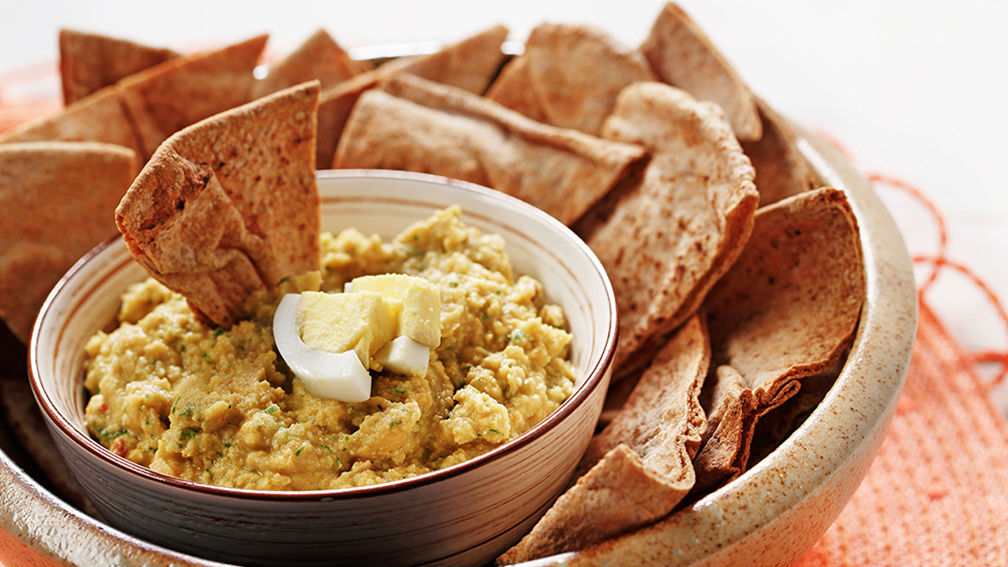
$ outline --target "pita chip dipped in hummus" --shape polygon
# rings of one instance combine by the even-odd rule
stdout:
[[[244,315],[244,302],[252,293],[275,286],[282,278],[319,269],[319,199],[314,172],[315,138],[318,81],[293,87],[217,115],[177,132],[162,144],[126,193],[116,212],[116,221],[133,256],[158,280],[187,298],[193,309],[218,326],[228,327]]]

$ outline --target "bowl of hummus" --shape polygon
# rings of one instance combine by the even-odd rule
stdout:
[[[602,406],[616,340],[616,311],[611,284],[595,255],[569,229],[532,206],[479,186],[429,175],[375,170],[318,172],[322,210],[322,270],[292,277],[250,299],[249,318],[226,329],[205,325],[182,297],[146,277],[121,240],[105,243],[79,262],[54,290],[40,316],[31,349],[33,386],[57,445],[96,508],[113,526],[155,543],[206,558],[242,564],[486,563],[524,535],[566,486],[592,434]],[[327,350],[351,355],[354,365],[336,366],[338,376],[321,376],[312,365],[312,357]]]

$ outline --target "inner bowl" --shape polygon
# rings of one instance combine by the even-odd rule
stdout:
[[[123,290],[147,276],[118,238],[99,247],[71,269],[50,295],[38,318],[29,351],[32,388],[59,449],[95,507],[113,526],[155,543],[203,557],[243,564],[413,564],[424,563],[481,564],[493,558],[525,534],[567,483],[594,430],[604,399],[616,337],[616,308],[612,289],[598,259],[570,230],[541,211],[498,192],[441,177],[404,172],[343,170],[319,172],[323,230],[335,232],[351,227],[389,239],[408,226],[451,204],[460,205],[465,224],[503,237],[516,274],[530,275],[542,282],[548,300],[563,307],[572,335],[571,358],[578,381],[573,394],[552,414],[517,439],[466,462],[417,477],[366,487],[324,491],[280,492],[224,488],[191,482],[157,473],[112,453],[90,437],[85,428],[82,374],[85,341],[114,320]]]

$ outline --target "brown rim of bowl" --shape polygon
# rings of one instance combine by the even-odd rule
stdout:
[[[540,437],[569,415],[597,389],[613,357],[617,339],[618,317],[613,289],[602,264],[588,246],[566,226],[536,207],[503,193],[472,183],[435,175],[394,170],[317,170],[317,179],[369,178],[420,181],[446,185],[517,206],[531,216],[573,237],[575,246],[585,254],[605,285],[610,317],[609,327],[606,331],[602,356],[595,365],[587,369],[585,381],[554,412],[517,438],[474,458],[452,466],[413,477],[369,486],[309,491],[268,491],[215,486],[186,480],[156,472],[113,453],[79,430],[54,408],[49,396],[42,390],[37,377],[38,331],[43,321],[49,318],[49,306],[87,262],[121,238],[113,237],[98,245],[75,263],[57,283],[46,299],[34,324],[28,350],[29,360],[29,380],[37,403],[48,416],[69,438],[104,462],[144,479],[176,487],[224,497],[273,501],[321,501],[359,498],[418,487],[459,475],[484,463],[496,460]]]

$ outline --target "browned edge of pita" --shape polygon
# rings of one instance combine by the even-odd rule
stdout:
[[[634,168],[648,157],[642,147],[604,140],[574,130],[560,129],[536,122],[484,98],[455,87],[431,82],[408,74],[399,74],[382,80],[379,91],[366,92],[355,106],[337,150],[334,168],[389,168],[428,172],[469,181],[493,188],[529,202],[567,224],[572,223]]]
[[[72,103],[59,111],[30,120],[0,134],[0,144],[51,141],[78,142],[98,142],[122,146],[132,149],[142,158],[144,154],[131,121],[121,105],[117,86],[109,86]]]
[[[652,81],[656,79],[647,61],[639,51],[625,47],[608,33],[591,26],[543,23],[535,27],[527,39],[524,53],[507,65],[519,71],[502,73],[488,93],[489,98],[534,119],[559,127],[575,129],[598,136],[605,119],[613,109],[617,95],[627,85],[640,81]]]
[[[578,469],[584,473],[521,541],[498,559],[501,564],[516,563],[586,547],[654,521],[670,513],[694,485],[692,459],[699,447],[706,422],[699,396],[710,358],[710,349],[702,317],[693,316],[662,350],[645,373],[614,421],[592,441]]]
[[[282,91],[212,117],[178,132],[161,145],[127,192],[116,211],[116,222],[134,258],[155,278],[186,297],[195,311],[216,325],[226,327],[245,316],[245,300],[254,292],[274,286],[284,277],[319,269],[319,201],[314,164],[318,81],[314,81]]]
[[[115,235],[113,213],[117,204],[129,186],[137,169],[137,158],[133,150],[121,146],[90,142],[31,142],[0,145],[0,316],[22,342],[27,343],[37,314],[50,290],[69,267],[98,243]]]
[[[741,256],[710,293],[705,301],[712,346],[710,421],[702,448],[695,461],[698,490],[710,490],[744,472],[757,419],[797,393],[801,379],[821,373],[836,365],[853,340],[865,298],[865,274],[857,221],[843,192],[829,187],[796,195],[759,210],[751,237]]]
[[[722,107],[738,139],[744,141],[758,140],[761,136],[762,128],[755,98],[734,68],[712,43],[709,38],[684,10],[673,2],[668,2],[658,16],[648,36],[640,48],[661,80],[689,92],[698,99],[713,101]]]
[[[762,99],[757,99],[764,134],[758,141],[742,142],[743,149],[752,162],[756,172],[755,182],[760,195],[760,206],[767,206],[790,196],[815,189],[819,184],[819,178],[799,150],[796,144],[797,137],[791,125]]]
[[[606,138],[644,146],[653,155],[640,184],[620,197],[605,220],[591,229],[580,223],[578,229],[590,231],[585,237],[610,274],[620,314],[619,342],[614,361],[614,377],[627,376],[646,363],[667,340],[667,335],[696,311],[707,292],[739,254],[751,231],[758,195],[753,182],[754,172],[719,108],[714,103],[697,101],[684,91],[656,82],[638,82],[624,89],[602,132]]]
[[[373,69],[371,62],[353,60],[342,46],[324,29],[318,29],[293,51],[280,61],[270,66],[267,76],[255,82],[252,98],[258,98],[313,79],[318,79],[323,90],[336,85],[348,79]]]
[[[179,130],[210,116],[245,103],[251,99],[251,90],[254,83],[253,72],[269,36],[264,34],[223,48],[172,59],[123,79],[119,84],[121,102],[136,131],[144,157],[150,157],[161,142]]]
[[[123,78],[178,56],[174,50],[144,45],[127,40],[98,34],[69,29],[61,29],[59,33],[59,63],[64,104],[68,104],[85,97],[105,87],[113,85]]]
[[[501,47],[508,34],[507,27],[495,26],[427,55],[396,59],[385,63],[376,68],[323,91],[320,97],[317,163],[323,167],[333,166],[336,149],[352,108],[362,93],[376,86],[381,79],[403,71],[431,81],[452,85],[477,94],[482,94],[505,60]]]

